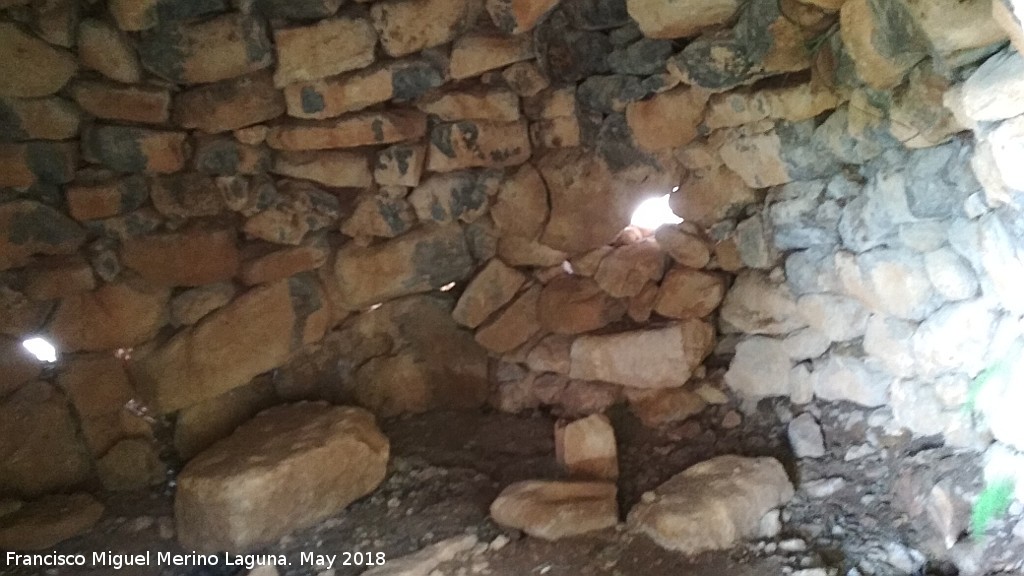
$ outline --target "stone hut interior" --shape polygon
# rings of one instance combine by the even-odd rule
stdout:
[[[0,0],[0,575],[59,576],[987,576],[1024,574],[1024,16],[1024,0]]]

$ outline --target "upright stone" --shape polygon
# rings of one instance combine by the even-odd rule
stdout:
[[[175,499],[175,520],[179,542],[186,548],[208,552],[223,551],[243,552],[275,542],[282,536],[336,514],[352,502],[374,490],[385,477],[389,453],[389,441],[378,429],[371,414],[359,408],[329,406],[324,403],[301,403],[268,409],[237,429],[233,434],[191,460],[178,477],[178,487]]]
[[[557,423],[555,429],[555,438],[556,458],[573,478],[615,481],[619,474],[617,451],[614,430],[609,419],[600,413],[568,423]]]

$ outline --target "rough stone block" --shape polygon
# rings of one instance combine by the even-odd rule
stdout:
[[[227,280],[234,276],[239,267],[239,256],[236,244],[236,233],[232,230],[208,230],[197,229],[189,231],[180,231],[163,234],[142,236],[124,242],[120,252],[120,260],[123,265],[134,270],[151,283],[162,286],[197,286]]]
[[[371,7],[371,15],[374,26],[379,33],[381,44],[387,54],[394,58],[450,42],[470,24],[475,21],[481,6],[472,0],[397,0],[388,2],[375,2]]]
[[[289,115],[297,118],[320,119],[336,117],[346,112],[357,111],[372,105],[394,99],[404,101],[413,100],[445,82],[444,70],[436,63],[426,59],[412,59],[395,61],[350,74],[319,80],[289,84],[284,91]]]
[[[459,220],[469,223],[474,222],[486,212],[490,197],[496,193],[500,182],[500,173],[488,170],[467,170],[433,175],[421,183],[407,198],[421,222],[447,223]]]
[[[276,118],[285,113],[285,103],[281,93],[275,88],[270,72],[262,72],[253,75],[190,89],[179,94],[175,99],[174,123],[183,128],[198,129],[208,133],[224,132],[241,128]]]
[[[519,165],[530,158],[531,149],[526,122],[461,121],[455,123],[438,125],[431,131],[430,144],[427,161],[427,170],[443,172],[472,167],[502,167]]]
[[[521,530],[532,536],[551,541],[613,527],[618,523],[617,488],[613,482],[580,482],[524,481],[506,487],[490,507],[491,518],[498,524]]]
[[[710,325],[698,320],[686,320],[666,327],[601,335],[587,335],[577,338],[572,344],[570,377],[583,380],[597,380],[638,388],[671,388],[683,385],[714,347],[714,331]]]
[[[555,440],[556,458],[573,478],[614,481],[619,475],[617,452],[614,429],[609,419],[601,414],[594,414],[589,417],[566,423],[560,422],[555,425]]]
[[[61,301],[47,329],[63,351],[97,351],[131,347],[149,340],[166,321],[165,307],[169,295],[167,290],[147,287],[135,287],[125,283],[106,284],[94,291],[70,296]]]
[[[86,19],[79,24],[78,33],[78,53],[81,64],[86,68],[98,71],[108,78],[126,84],[138,83],[141,78],[141,68],[138,57],[128,40],[118,29],[100,20]]]
[[[645,36],[651,38],[682,38],[696,35],[705,29],[722,25],[732,19],[740,7],[740,2],[733,0],[699,0],[683,1],[661,0],[628,0],[626,4],[630,16],[635,19]]]
[[[18,200],[0,205],[0,270],[26,265],[34,255],[41,254],[56,255],[73,253],[85,242],[85,231],[72,220],[48,206],[27,200]]]
[[[493,36],[477,34],[463,36],[455,40],[451,51],[450,76],[457,80],[474,77],[488,71],[521,61],[530,59],[534,56],[532,36],[525,34],[517,36]]]
[[[390,241],[365,248],[350,245],[339,250],[335,264],[335,275],[346,305],[351,309],[361,309],[382,301],[400,296],[438,289],[449,282],[462,280],[472,272],[474,265],[462,232],[458,226],[426,226]]]
[[[77,104],[85,111],[101,119],[117,120],[150,124],[164,124],[170,119],[171,98],[170,91],[164,88],[144,86],[125,86],[109,82],[84,80],[75,82],[72,87],[72,94]]]
[[[508,122],[516,121],[520,118],[519,101],[516,95],[508,90],[489,88],[478,88],[465,90],[440,92],[421,99],[415,105],[425,113],[437,116],[444,121],[473,120],[488,120]]]
[[[45,96],[53,94],[60,90],[77,71],[77,62],[72,54],[51,46],[45,42],[24,32],[15,23],[3,22],[0,26],[0,96],[28,98]],[[31,69],[31,73],[24,72]]]
[[[761,518],[771,510],[788,502],[794,496],[794,489],[782,465],[773,458],[750,458],[728,455],[714,458],[691,467],[668,480],[653,492],[654,499],[643,500],[630,511],[627,522],[631,530],[645,534],[663,548],[688,554],[731,548],[739,539],[757,537]]]
[[[64,397],[46,382],[34,382],[21,387],[0,404],[0,489],[7,493],[30,497],[71,487],[88,479],[91,473],[87,449],[78,437],[74,419]]]
[[[377,34],[367,20],[352,18],[337,18],[329,20],[324,20],[309,26],[275,30],[274,37],[277,54],[277,67],[274,77],[275,86],[282,87],[293,82],[314,80],[366,67],[374,61],[374,51],[377,41]]]
[[[176,172],[183,168],[190,151],[186,140],[188,135],[184,132],[162,131],[122,126],[104,125],[94,125],[83,134],[82,146],[84,155],[87,160],[102,164],[118,172],[137,173],[142,172],[164,174]]]
[[[371,414],[358,408],[328,406],[322,403],[301,403],[268,409],[189,462],[178,477],[178,488],[175,500],[175,521],[179,540],[184,547],[209,552],[224,550],[242,552],[275,542],[282,536],[338,513],[354,500],[371,492],[385,477],[389,451],[389,441],[378,429]]]
[[[724,298],[726,290],[726,282],[723,277],[712,273],[680,267],[668,272],[663,281],[654,305],[654,311],[663,316],[674,318],[702,318],[708,316],[718,308]]]
[[[238,297],[229,305],[211,314],[198,324],[176,334],[170,341],[143,354],[131,366],[138,390],[156,412],[167,413],[194,405],[248,383],[255,376],[283,365],[294,351],[321,338],[326,328],[327,313],[322,291],[311,275],[299,275],[267,285],[256,287]]]
[[[148,184],[142,176],[128,176],[94,184],[71,184],[66,191],[66,198],[69,212],[72,217],[80,221],[107,218],[139,208],[149,197]]]
[[[142,34],[138,49],[143,67],[156,75],[179,84],[193,84],[215,82],[251,73],[270,66],[274,59],[266,28],[262,20],[237,13],[229,13],[205,21],[193,23],[171,23],[163,24]]]
[[[0,142],[32,140],[63,140],[73,138],[78,135],[80,120],[79,113],[71,103],[57,96],[37,99],[0,99],[0,117],[3,121],[0,125]]]
[[[383,186],[409,186],[413,187],[419,185],[426,157],[426,147],[418,144],[407,145],[403,144],[387,148],[378,153],[373,175],[376,182]]]
[[[24,143],[8,144],[0,144],[0,188],[26,188],[36,184],[62,184],[68,182],[73,178],[78,156],[76,143],[70,142],[33,141]]]
[[[272,148],[284,150],[309,150],[333,148],[344,148],[386,144],[421,138],[426,132],[426,116],[418,111],[406,110],[397,110],[392,112],[367,112],[348,115],[336,120],[323,121],[298,124],[284,124],[273,127],[267,137],[267,143]]]
[[[541,330],[538,318],[538,304],[541,293],[541,286],[533,286],[524,292],[515,300],[488,323],[482,326],[476,333],[475,338],[478,343],[492,352],[499,354],[506,353],[522,345]]]
[[[321,267],[326,263],[330,254],[329,246],[323,238],[315,237],[297,246],[275,250],[258,256],[247,258],[242,264],[239,276],[243,283],[247,285],[252,285],[268,283]]]
[[[319,151],[291,152],[285,151],[275,154],[271,172],[284,176],[309,180],[331,187],[346,188],[369,188],[374,181],[369,164],[369,159],[365,153],[356,152],[323,150]]]
[[[530,31],[545,14],[558,4],[558,0],[486,0],[486,8],[494,24],[506,34],[519,34]]]
[[[479,326],[492,314],[510,301],[527,279],[525,274],[507,266],[499,260],[495,259],[489,262],[471,281],[459,299],[452,314],[454,319],[460,324],[473,328]]]
[[[37,551],[49,550],[62,541],[87,532],[98,522],[104,510],[104,506],[89,494],[78,493],[67,495],[52,495],[23,505],[9,514],[4,514],[0,524],[0,547],[6,550],[17,551]]]

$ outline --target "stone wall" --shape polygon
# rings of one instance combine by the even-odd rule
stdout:
[[[99,479],[109,489],[161,482],[165,464],[193,456],[258,411],[286,399],[319,398],[365,406],[382,416],[489,404],[510,411],[545,406],[564,414],[594,413],[623,400],[651,426],[685,418],[711,403],[782,395],[802,404],[814,397],[890,407],[899,425],[980,450],[995,436],[1009,459],[1024,445],[1001,410],[995,386],[972,396],[970,380],[1003,358],[1022,332],[1020,179],[1010,159],[1020,147],[1021,58],[1004,44],[1021,36],[1015,5],[983,2],[887,3],[869,1],[461,0],[234,0],[138,1],[6,0],[0,8],[0,355],[6,377],[0,388],[0,492],[30,496]],[[649,232],[626,227],[640,200],[668,193],[684,223]],[[38,333],[54,340],[62,355],[56,366],[44,368],[24,357],[19,340]],[[985,417],[977,420],[961,407],[970,399]]]

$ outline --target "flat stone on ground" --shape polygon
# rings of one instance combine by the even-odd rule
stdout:
[[[522,530],[532,536],[551,541],[612,527],[618,523],[618,510],[616,498],[617,489],[614,483],[602,482],[525,481],[513,484],[504,489],[490,507],[491,516],[498,524]]]
[[[309,526],[344,509],[351,502],[375,489],[384,478],[389,454],[389,440],[379,431],[371,414],[360,408],[331,406],[325,403],[299,403],[268,409],[237,429],[233,434],[191,460],[179,475],[175,504],[175,519],[179,541],[184,548],[208,551],[244,551],[274,542],[291,531]]]

